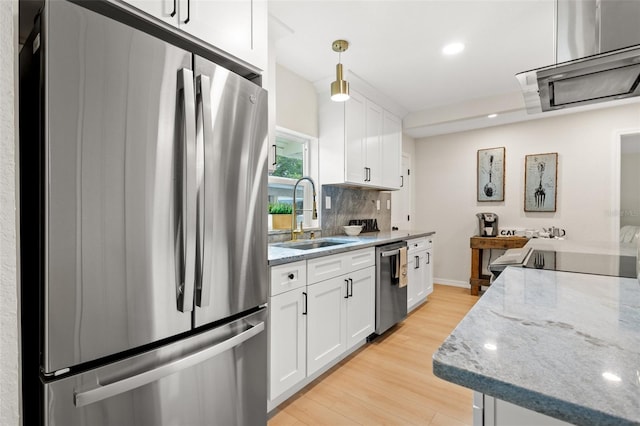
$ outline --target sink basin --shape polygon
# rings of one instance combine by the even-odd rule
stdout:
[[[330,240],[308,240],[306,241],[295,242],[281,243],[273,244],[273,246],[301,250],[308,250],[321,248],[350,243],[350,241]]]

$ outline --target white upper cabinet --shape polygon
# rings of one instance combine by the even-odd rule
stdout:
[[[381,166],[382,173],[381,178],[383,187],[396,188],[400,188],[402,184],[401,176],[402,148],[402,124],[399,118],[385,110],[383,111],[381,151],[382,167]]]
[[[367,101],[365,117],[366,125],[366,138],[365,149],[363,153],[365,157],[366,177],[367,184],[379,187],[383,186],[382,184],[383,164],[381,152],[382,150],[382,135],[383,109],[373,102]]]
[[[145,12],[170,24],[262,70],[266,70],[267,65],[268,39],[267,24],[268,20],[267,7],[267,0],[125,0],[130,4]]]
[[[333,102],[326,96],[320,96],[319,115],[320,136],[319,140],[320,152],[320,184],[345,184],[384,189],[399,189],[401,182],[400,174],[402,130],[399,118],[351,88],[349,101],[339,103]]]
[[[337,106],[332,102],[328,107],[335,106],[336,111],[344,109],[344,116],[342,123],[346,120],[349,122],[349,126],[342,126],[336,121],[336,128],[344,128],[344,139],[340,139],[340,134],[335,135],[337,141],[331,141],[331,145],[337,145],[336,148],[344,151],[344,162],[339,162],[341,156],[339,152],[332,153],[327,151],[327,160],[335,156],[337,160],[336,164],[323,164],[326,158],[320,158],[321,169],[336,167],[337,176],[334,179],[340,180],[341,170],[342,163],[344,163],[344,174],[343,178],[345,182],[353,182],[362,183],[366,181],[366,173],[365,169],[366,159],[364,154],[366,147],[366,124],[365,120],[366,108],[366,99],[356,92],[352,92],[350,100],[342,105]],[[321,126],[320,137],[321,145],[328,141],[323,136],[323,131]]]

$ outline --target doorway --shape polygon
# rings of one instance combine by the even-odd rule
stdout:
[[[395,228],[403,230],[407,230],[412,229],[412,204],[413,200],[412,193],[411,158],[409,154],[403,153],[402,157],[401,176],[401,184],[400,189],[391,193],[392,204],[391,219],[392,229]]]

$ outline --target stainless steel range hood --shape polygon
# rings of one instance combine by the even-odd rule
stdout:
[[[527,112],[536,113],[627,98],[640,95],[640,0],[556,0],[556,64],[520,73],[516,76],[522,88]]]

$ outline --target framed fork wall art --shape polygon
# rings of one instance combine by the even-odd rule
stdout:
[[[541,154],[526,155],[525,162],[525,183],[524,206],[525,212],[555,212],[557,199],[557,169],[558,153],[545,153]]]
[[[505,165],[505,147],[498,147],[500,148],[483,149],[477,150],[477,202],[494,201],[504,201],[504,187]]]

